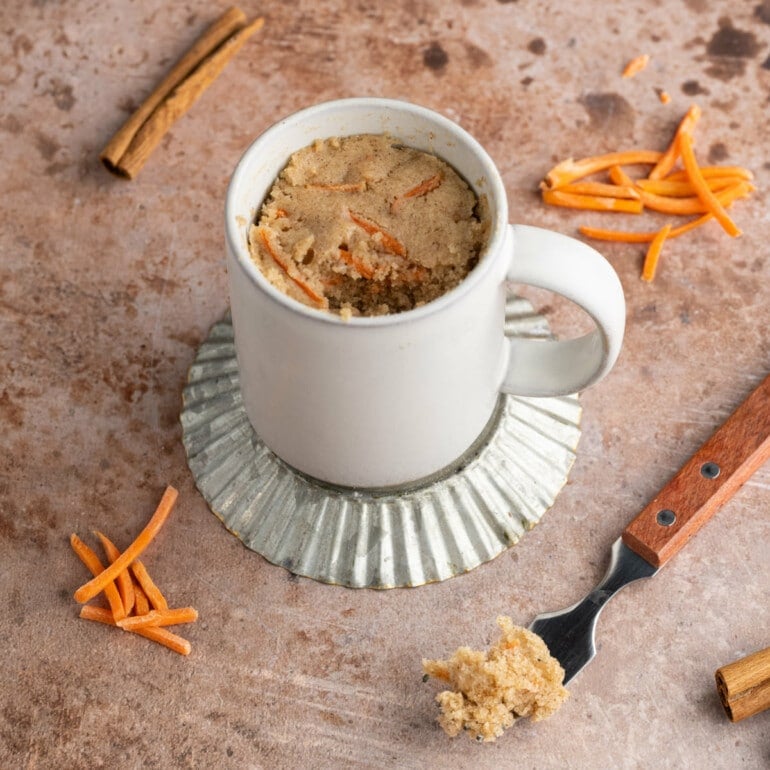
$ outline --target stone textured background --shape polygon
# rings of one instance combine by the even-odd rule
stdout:
[[[658,577],[630,587],[607,607],[598,630],[599,657],[572,683],[570,702],[545,724],[521,724],[492,746],[447,739],[435,723],[434,684],[421,682],[420,658],[491,641],[499,612],[527,625],[535,613],[574,602],[600,578],[609,546],[623,527],[770,369],[770,222],[767,193],[770,182],[770,2],[538,0],[242,2],[248,15],[265,14],[267,23],[189,113],[173,127],[135,182],[109,177],[96,158],[105,141],[224,5],[207,2],[13,0],[0,7],[0,208],[0,680],[0,766],[11,768],[159,767],[274,768],[358,767],[567,768],[761,768],[770,764],[770,711],[733,726],[720,710],[712,678],[716,667],[770,644],[770,466],[765,466]],[[704,108],[695,148],[703,160],[745,165],[755,171],[758,193],[733,207],[744,237],[732,241],[714,223],[667,245],[655,284],[639,281],[642,248],[612,244],[603,249],[620,274],[629,306],[625,347],[613,374],[583,396],[583,435],[569,483],[539,527],[496,560],[448,583],[391,592],[350,591],[296,578],[246,549],[219,524],[194,488],[180,441],[180,393],[197,346],[228,306],[221,212],[228,176],[250,141],[279,117],[317,101],[352,95],[402,97],[443,112],[474,134],[496,159],[506,183],[514,221],[574,232],[580,222],[607,223],[607,216],[544,208],[534,190],[543,174],[556,160],[629,147],[662,148],[693,99]],[[194,651],[188,660],[134,637],[78,620],[72,593],[85,577],[66,540],[100,527],[124,546],[146,521],[167,482],[181,490],[179,507],[144,561],[173,601],[198,607],[202,619],[187,631]],[[533,297],[559,334],[571,334],[582,322],[575,311],[536,291]],[[650,67],[631,81],[619,77],[626,60],[640,53],[651,54]],[[671,104],[660,104],[656,88],[670,92]]]

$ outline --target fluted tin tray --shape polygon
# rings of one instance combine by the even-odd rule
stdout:
[[[256,435],[242,406],[230,315],[212,327],[189,371],[181,416],[184,448],[198,488],[217,517],[245,546],[293,573],[329,583],[353,587],[383,588],[416,586],[462,574],[491,559],[516,542],[540,520],[566,482],[580,436],[581,407],[576,396],[557,398],[501,397],[496,411],[483,435],[454,469],[410,488],[369,492],[338,488],[309,479],[280,461]],[[548,323],[522,298],[510,296],[506,306],[506,335],[550,338]]]

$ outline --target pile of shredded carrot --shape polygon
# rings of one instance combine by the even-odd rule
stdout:
[[[548,204],[579,209],[641,214],[646,210],[677,216],[698,215],[675,228],[671,221],[654,232],[628,232],[581,226],[578,230],[586,237],[601,240],[649,244],[642,272],[642,279],[653,281],[665,240],[682,235],[712,219],[716,220],[729,235],[737,237],[742,233],[726,211],[733,203],[754,191],[752,172],[740,166],[700,166],[694,152],[694,128],[701,115],[698,105],[692,105],[681,121],[666,151],[634,150],[616,152],[575,161],[571,159],[563,161],[549,171],[540,185],[543,200]],[[624,169],[628,166],[648,167],[647,176],[632,178]],[[586,180],[591,176],[602,172],[606,174],[605,180]]]
[[[178,497],[177,489],[169,486],[148,523],[136,538],[122,553],[107,536],[100,532],[95,533],[101,542],[109,566],[105,568],[98,555],[74,533],[70,537],[71,547],[94,577],[75,592],[74,598],[83,605],[80,612],[81,618],[114,626],[152,640],[183,655],[188,655],[192,649],[189,641],[168,630],[167,626],[194,622],[199,615],[193,607],[170,608],[165,597],[151,578],[145,566],[138,558],[152,541],[168,517]],[[105,595],[109,608],[84,604],[101,593]]]

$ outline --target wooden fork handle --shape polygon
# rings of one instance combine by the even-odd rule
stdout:
[[[660,567],[680,550],[689,540],[770,456],[770,374],[764,380],[658,494],[625,529],[622,535],[623,542],[653,566]]]

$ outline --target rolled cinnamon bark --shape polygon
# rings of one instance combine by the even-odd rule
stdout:
[[[770,707],[770,646],[720,668],[715,673],[716,683],[719,696],[723,706],[730,720],[736,722],[756,714]]]
[[[197,40],[141,105],[118,130],[99,155],[106,169],[119,176],[133,179],[172,124],[186,112],[216,78],[249,37],[263,26],[265,19],[259,18],[249,23],[241,9],[233,7],[223,13]]]

